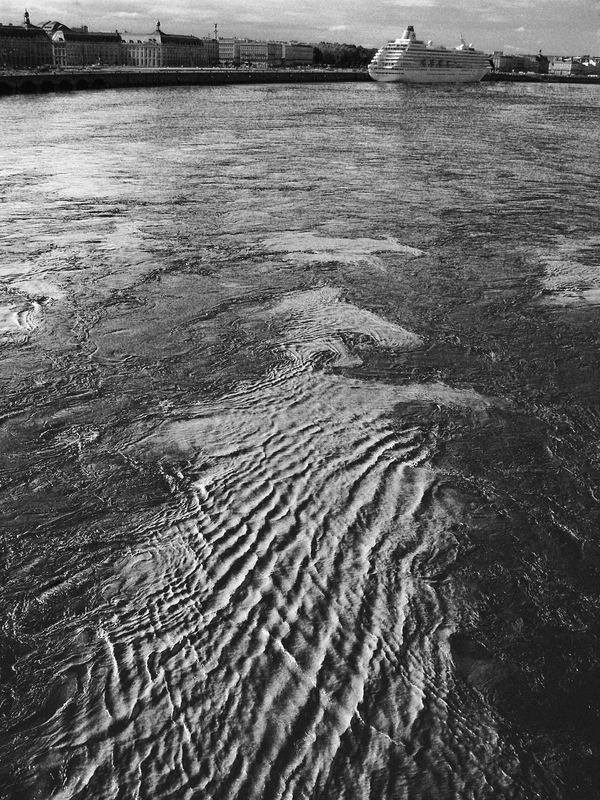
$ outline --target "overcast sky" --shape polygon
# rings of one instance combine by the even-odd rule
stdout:
[[[548,54],[600,54],[600,0],[303,0],[204,0],[200,2],[188,0],[72,0],[39,1],[27,5],[34,25],[53,18],[72,26],[87,24],[91,30],[127,30],[137,32],[150,32],[158,18],[165,32],[211,35],[217,22],[220,36],[296,40],[312,42],[325,41],[346,42],[373,47],[399,35],[407,24],[413,24],[418,37],[447,45],[457,44],[461,34],[478,48],[488,51],[535,52],[541,49]],[[3,0],[0,9],[0,23],[19,23],[22,19],[25,5],[17,0]]]

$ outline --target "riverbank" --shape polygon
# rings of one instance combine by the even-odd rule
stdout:
[[[236,69],[211,68],[199,69],[172,68],[156,69],[108,68],[102,69],[83,68],[43,71],[10,71],[0,72],[0,96],[16,94],[29,94],[117,88],[132,88],[177,85],[218,85],[284,83],[364,82],[371,80],[365,69],[358,69]],[[484,77],[483,81],[554,83],[570,83],[600,85],[600,76],[570,76],[504,73],[493,72]]]
[[[600,86],[600,76],[572,75],[534,74],[536,73],[512,73],[492,72],[484,77],[483,81],[510,82],[560,83],[595,85]]]
[[[221,68],[189,69],[184,68],[144,69],[119,68],[105,69],[82,68],[45,71],[20,71],[0,72],[0,95],[42,93],[114,88],[129,88],[176,85],[220,85],[274,83],[310,83],[364,81],[370,80],[367,72],[362,70],[304,69],[300,70],[284,69],[225,69]]]

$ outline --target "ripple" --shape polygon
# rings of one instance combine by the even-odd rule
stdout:
[[[347,333],[367,337],[371,344],[389,347],[414,348],[423,344],[419,336],[383,319],[375,314],[343,301],[340,290],[328,286],[321,289],[299,292],[285,298],[272,309],[268,316],[283,318],[286,328],[283,346],[301,360],[306,360],[316,353],[329,352],[335,354],[337,366],[347,366],[362,362],[359,357],[350,353],[340,337]]]
[[[42,303],[32,299],[19,303],[11,301],[0,304],[0,335],[10,339],[23,342],[27,340],[32,332],[39,326],[41,319],[43,307]]]
[[[279,347],[301,356],[282,363],[258,380],[245,382],[216,402],[199,403],[166,418],[153,433],[125,445],[132,458],[160,459],[174,447],[187,461],[173,479],[173,502],[159,509],[142,535],[148,543],[123,559],[99,591],[111,612],[85,659],[73,658],[56,683],[63,699],[44,725],[39,740],[40,775],[50,767],[44,752],[62,752],[65,783],[57,798],[112,797],[117,784],[123,796],[279,798],[327,792],[328,775],[335,775],[348,740],[357,737],[363,767],[400,758],[407,775],[424,759],[446,789],[457,766],[446,762],[446,749],[466,751],[481,737],[490,742],[493,720],[467,718],[460,700],[455,697],[449,636],[453,623],[452,605],[429,578],[452,559],[456,541],[449,531],[462,506],[445,493],[429,461],[434,445],[430,434],[391,412],[414,399],[484,409],[490,402],[473,392],[455,390],[442,384],[394,386],[329,374],[314,368],[313,354],[334,346],[341,332],[362,332],[377,346],[415,347],[420,337],[342,300],[338,289],[293,293],[263,313],[284,325]],[[60,440],[71,443],[82,431],[67,431]]]

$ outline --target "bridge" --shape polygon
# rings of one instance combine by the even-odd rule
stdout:
[[[218,85],[270,83],[299,83],[364,81],[371,80],[365,70],[301,69],[194,68],[131,69],[125,68],[82,68],[45,71],[0,71],[0,95],[44,93],[143,87],[190,85],[212,86]]]

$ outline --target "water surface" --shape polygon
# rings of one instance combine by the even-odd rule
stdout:
[[[180,799],[595,798],[600,790],[598,656],[598,367],[599,267],[597,118],[600,101],[595,87],[516,84],[418,88],[353,84],[157,89],[2,99],[0,315],[2,578],[0,784],[6,798]]]

